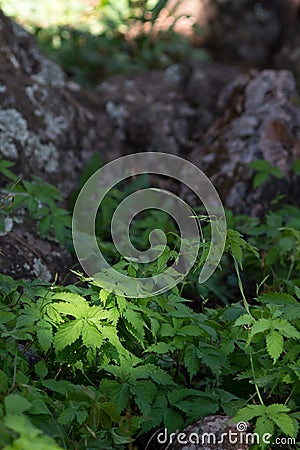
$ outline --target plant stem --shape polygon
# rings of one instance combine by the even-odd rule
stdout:
[[[241,293],[244,306],[248,314],[252,317],[253,317],[250,311],[249,305],[246,299],[244,292],[242,281],[240,275],[240,273],[237,261],[234,258],[234,262],[235,270],[237,275],[238,281],[238,285]]]
[[[258,396],[259,400],[261,404],[261,405],[265,406],[257,384],[256,378],[253,361],[251,346],[250,348],[250,352],[249,352],[251,368],[252,375],[255,387],[256,392]]]

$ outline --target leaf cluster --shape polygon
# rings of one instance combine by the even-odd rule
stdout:
[[[9,217],[13,220],[17,221],[24,220],[27,214],[36,221],[37,227],[37,232],[42,236],[46,236],[54,238],[61,244],[66,244],[69,249],[72,247],[71,238],[71,216],[69,212],[60,206],[62,202],[62,197],[57,188],[36,176],[32,176],[32,181],[18,179],[11,170],[13,163],[0,158],[0,173],[4,179],[4,186],[0,190],[0,231],[5,232],[5,218]]]
[[[204,259],[201,254],[193,271],[185,281],[164,294],[138,299],[115,294],[113,279],[103,286],[81,276],[77,285],[60,286],[39,281],[17,280],[0,275],[0,446],[6,450],[16,448],[75,449],[129,449],[148,431],[163,426],[172,432],[208,415],[218,413],[234,416],[237,421],[250,421],[259,435],[266,433],[296,439],[298,431],[300,395],[300,275],[299,232],[300,210],[296,206],[286,205],[268,213],[262,220],[228,214],[228,228],[225,252],[219,268],[210,283],[200,288],[195,284]],[[167,246],[156,261],[143,267],[135,262],[122,259],[113,247],[106,229],[113,210],[126,193],[116,189],[112,196],[113,201],[103,205],[96,229],[102,250],[113,262],[116,269],[130,277],[151,276],[163,272],[176,257],[180,240],[172,224],[162,216],[161,224],[168,237]],[[55,208],[59,199],[57,191],[49,185],[43,186],[35,178],[32,183],[24,182],[9,186],[11,195],[18,202],[18,195],[25,199],[17,208],[27,207],[40,224],[42,217],[36,212],[44,207]],[[149,232],[157,226],[157,216],[148,213],[133,224],[132,240],[140,248],[147,248]],[[15,184],[15,179],[8,164],[1,162],[0,171]],[[3,217],[11,212],[6,203],[2,209]],[[203,237],[208,237],[209,227],[209,222],[203,228]],[[56,232],[52,223],[46,233]],[[27,206],[30,197],[37,205]],[[217,299],[213,305],[208,304],[211,298]],[[201,247],[205,253],[207,241]],[[263,443],[257,448],[266,449]]]

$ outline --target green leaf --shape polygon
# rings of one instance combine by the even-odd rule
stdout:
[[[48,408],[46,403],[48,399],[44,392],[37,390],[30,390],[28,393],[28,399],[31,403],[31,407],[29,411],[30,415],[36,414],[38,415],[42,414],[51,415],[50,411]]]
[[[289,237],[284,237],[280,239],[279,238],[278,244],[280,248],[283,253],[287,253],[289,252],[293,249],[295,245],[295,241],[293,238]]]
[[[272,331],[267,335],[266,339],[267,345],[267,350],[269,354],[273,359],[274,363],[277,361],[283,351],[283,338],[281,334],[276,331]]]
[[[201,361],[197,355],[197,348],[191,345],[186,350],[184,356],[184,364],[187,369],[191,380],[193,377],[198,371],[200,367],[201,363]]]
[[[243,254],[243,250],[247,250],[253,254],[259,259],[259,254],[256,248],[248,243],[242,236],[238,231],[229,229],[228,228],[226,236],[226,243],[225,250],[228,251],[237,262],[241,269],[242,268]]]
[[[290,411],[290,408],[283,404],[279,404],[275,403],[277,404],[272,404],[267,407],[266,410],[266,414],[270,417],[274,417],[279,414],[282,413],[286,413]]]
[[[35,365],[35,372],[39,377],[40,378],[44,378],[46,377],[48,373],[48,369],[46,364],[44,360],[40,361]]]
[[[295,285],[294,287],[295,293],[295,294],[299,300],[300,298],[300,288],[299,287]]]
[[[235,321],[234,326],[240,326],[245,325],[249,326],[253,324],[255,319],[248,314],[243,314]]]
[[[38,203],[33,197],[29,197],[27,201],[27,205],[28,211],[31,216],[35,214],[38,209],[39,204]]]
[[[158,392],[157,388],[151,380],[141,380],[135,382],[131,388],[131,392],[135,394],[135,399],[138,406],[140,410],[143,414],[149,414],[151,410],[151,405]]]
[[[115,405],[113,403],[107,402],[100,402],[102,403],[97,402],[95,406],[96,407],[98,407],[101,411],[105,412],[107,418],[108,417],[109,418],[109,422],[106,420],[107,424],[104,424],[103,417],[100,416],[100,423],[104,429],[105,427],[112,428],[111,427],[112,422],[119,422],[120,420],[120,416]],[[110,426],[108,427],[108,422]]]
[[[164,323],[161,325],[160,332],[160,336],[165,337],[174,337],[176,333],[176,328],[175,328],[170,324],[172,323]]]
[[[48,304],[46,308],[47,314],[50,320],[55,323],[61,323],[65,321],[63,319],[56,309],[52,304]]]
[[[297,430],[295,429],[294,422],[287,414],[281,413],[276,416],[272,416],[272,419],[276,424],[281,431],[285,434],[292,437],[296,437]]]
[[[241,245],[240,245],[236,242],[232,241],[230,245],[231,253],[234,259],[239,263],[240,267],[242,267],[243,254]]]
[[[11,394],[7,396],[6,396],[4,400],[5,408],[7,416],[8,415],[18,415],[30,409],[31,405],[32,404],[18,394]]]
[[[1,370],[0,371],[0,392],[5,392],[7,388],[9,379],[7,375]]]
[[[96,325],[89,323],[87,320],[84,324],[82,331],[82,340],[84,345],[88,347],[100,348],[103,344],[103,337],[99,331],[95,326]]]
[[[86,409],[81,408],[76,410],[76,415],[77,423],[80,425],[85,421],[88,415],[88,413]]]
[[[80,337],[83,327],[83,323],[81,319],[77,320],[74,320],[60,326],[54,337],[54,345],[56,350],[59,351],[63,349],[67,346],[73,343]]]
[[[219,351],[218,349],[211,345],[204,346],[202,345],[197,351],[198,355],[202,360],[205,365],[209,367],[214,374],[219,374],[222,368],[228,366],[226,356]]]
[[[265,304],[286,305],[297,305],[298,303],[296,299],[292,296],[284,293],[270,292],[272,293],[267,293],[262,295],[258,297],[258,301]]]
[[[264,436],[264,434],[269,434],[272,436],[274,436],[274,422],[265,416],[262,416],[257,419],[254,432],[255,431],[260,436]]]
[[[192,395],[198,396],[199,395],[199,391],[191,390],[193,389],[183,388],[177,388],[173,390],[168,392],[167,397],[169,402],[171,406],[176,406],[179,402],[179,401],[183,400]]]
[[[112,421],[111,417],[107,412],[105,408],[104,408],[99,404],[97,405],[95,405],[95,407],[94,411],[98,412],[97,413],[97,415],[96,422],[99,427],[99,425],[104,429],[108,429],[112,428]]]
[[[250,421],[251,420],[255,417],[264,415],[266,410],[266,407],[262,405],[248,405],[238,411],[234,418],[234,422],[246,421]]]
[[[72,423],[75,420],[76,416],[76,412],[77,412],[75,408],[66,408],[59,416],[57,420],[58,420],[58,422],[64,425],[68,425]]]
[[[117,296],[115,296],[117,304],[121,314],[122,314],[125,309],[126,309],[127,303],[127,302],[124,296],[115,295]],[[101,292],[106,292],[102,290],[101,290]],[[106,294],[108,294],[107,292]],[[106,297],[107,299],[107,296]]]
[[[180,402],[176,405],[179,409],[185,412],[190,420],[199,420],[199,417],[204,417],[211,414],[216,413],[219,409],[219,405],[217,399],[207,397],[203,396],[194,400],[188,401],[185,400]]]
[[[75,294],[71,292],[64,291],[55,294],[51,297],[55,300],[62,300],[67,303],[59,302],[61,303],[56,303],[55,305],[58,310],[66,304],[66,305],[70,304],[74,306],[77,310],[80,307],[83,311],[86,306],[88,306],[88,303],[85,298],[78,294]]]
[[[30,421],[24,415],[16,414],[9,414],[4,417],[4,419],[5,425],[9,428],[18,433],[32,439],[35,439],[38,434],[41,434],[41,431],[34,427]]]
[[[14,163],[11,162],[3,159],[0,156],[0,173],[1,173],[7,177],[9,179],[13,181],[17,181],[17,178],[15,174],[9,170],[9,168],[14,166]]]
[[[157,344],[152,345],[147,348],[147,352],[153,352],[159,354],[166,354],[171,351],[170,346],[171,345],[163,342],[160,342]]]
[[[128,307],[127,309],[123,311],[123,316],[132,326],[132,327],[136,329],[141,336],[144,336],[144,324],[145,324],[143,319],[139,313],[133,310]]]
[[[272,167],[269,161],[260,159],[253,161],[249,164],[249,167],[261,172],[269,172],[270,168]]]
[[[40,317],[39,310],[33,304],[29,309],[26,305],[24,308],[24,314],[23,314],[18,317],[17,323],[18,329],[27,325],[31,325],[38,321]]]
[[[256,334],[264,332],[270,329],[272,325],[270,320],[262,318],[263,319],[260,319],[254,323],[251,329],[251,335],[253,336]]]
[[[200,332],[202,331],[200,326],[192,325],[186,325],[178,330],[177,334],[183,336],[193,336],[197,337],[201,336],[202,333]]]
[[[277,167],[273,166],[270,172],[270,174],[276,178],[281,179],[283,178],[283,174],[281,170]]]
[[[258,172],[254,177],[253,182],[253,188],[256,189],[261,186],[267,181],[269,177],[269,173],[262,172]]]
[[[268,213],[267,216],[267,223],[268,227],[272,228],[275,230],[275,234],[272,234],[272,236],[277,235],[278,231],[277,231],[282,225],[283,221],[283,217],[280,215],[273,213]],[[268,229],[268,234],[270,234],[271,229]]]
[[[52,391],[65,395],[70,391],[74,388],[73,387],[72,383],[66,380],[43,379],[41,382],[43,386]]]
[[[158,259],[157,262],[157,272],[159,273],[165,269],[170,258],[171,254],[171,252],[169,248],[167,246],[165,250]]]
[[[122,413],[126,408],[128,404],[130,396],[130,392],[128,383],[124,382],[121,385],[118,381],[106,379],[101,380],[99,387],[102,393],[110,392],[110,398],[112,402],[116,405],[118,413]]]
[[[278,319],[279,320],[274,320],[274,328],[275,328],[283,335],[288,338],[299,339],[300,339],[300,332],[290,323],[286,320]]]
[[[126,355],[127,353],[126,349],[122,346],[118,337],[116,328],[117,327],[108,325],[106,326],[101,327],[101,332],[105,339],[106,338],[113,345],[118,352],[119,354]]]
[[[37,336],[38,340],[38,341],[42,350],[46,353],[50,348],[53,341],[53,334],[51,325],[45,320],[42,320],[38,322]]]
[[[170,434],[170,432],[172,432],[176,431],[178,429],[182,429],[184,426],[184,421],[181,414],[173,408],[168,408],[165,412],[163,418],[165,426]]]
[[[65,227],[63,223],[58,216],[58,218],[54,218],[53,216],[52,221],[52,223],[54,231],[54,234],[59,243],[64,244],[65,240],[65,236],[66,232],[65,231]]]
[[[3,324],[4,324],[10,321],[15,318],[15,314],[14,314],[10,312],[4,311],[0,311],[0,323]]]
[[[46,234],[50,228],[51,224],[51,220],[52,220],[50,215],[46,215],[48,216],[43,217],[38,224],[38,229],[39,233],[43,236],[46,235]]]
[[[155,367],[151,370],[150,375],[152,379],[152,380],[158,384],[165,386],[171,385],[171,386],[175,384],[172,378],[168,373],[161,369],[157,367]]]
[[[99,293],[99,297],[101,301],[102,301],[104,306],[106,305],[106,302],[110,294],[111,293],[105,290],[106,289],[101,289]]]
[[[152,335],[155,337],[156,337],[160,328],[160,324],[159,321],[153,318],[150,318],[151,330]]]
[[[277,262],[280,255],[279,249],[277,247],[273,247],[266,253],[265,260],[266,264],[269,266],[271,266]]]
[[[249,166],[258,172],[254,177],[253,186],[255,188],[259,187],[267,181],[270,175],[271,175],[277,178],[283,178],[283,176],[282,172],[278,167],[274,166],[271,165],[269,161],[265,160],[257,160],[250,163]]]

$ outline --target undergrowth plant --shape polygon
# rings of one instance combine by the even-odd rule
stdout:
[[[70,250],[72,245],[71,238],[71,216],[70,212],[60,206],[62,201],[62,197],[57,188],[38,177],[33,176],[31,181],[18,179],[11,169],[14,164],[11,162],[4,160],[0,158],[0,171],[1,181],[3,185],[0,189],[0,231],[6,232],[7,220],[23,221],[28,215],[37,222],[37,232],[42,236],[54,237],[60,244],[66,244]]]
[[[0,275],[0,447],[6,450],[19,449],[131,449],[143,442],[143,436],[163,426],[172,432],[211,414],[228,414],[237,421],[249,421],[259,437],[268,432],[273,438],[285,437],[288,448],[300,448],[291,440],[297,441],[300,397],[300,341],[299,208],[286,206],[274,212],[269,212],[264,220],[228,215],[230,226],[227,235],[225,253],[211,283],[224,281],[226,290],[213,289],[212,284],[205,290],[194,286],[203,262],[200,255],[193,272],[185,281],[166,293],[142,299],[131,299],[115,294],[113,284],[104,287],[78,273],[78,284],[63,286],[38,280],[18,280]],[[57,206],[57,192],[46,185],[44,196],[36,178],[30,183],[16,180],[10,172],[10,166],[1,161],[2,174],[11,179],[10,185],[3,190],[4,207],[0,211],[4,218],[16,212],[11,208],[27,208],[39,225],[44,216],[36,213],[45,206],[51,215]],[[161,218],[164,229],[169,236],[168,245],[158,260],[142,269],[136,262],[123,260],[113,248],[103,218],[96,223],[99,241],[115,269],[132,277],[147,276],[162,272],[176,256],[179,237],[171,224]],[[151,215],[134,224],[132,238],[142,248],[146,245],[149,233],[157,224],[157,216]],[[117,189],[113,194],[113,202],[103,207],[108,221],[115,203],[122,198]],[[261,442],[254,442],[253,449],[273,448]],[[56,233],[52,218],[47,233]],[[31,198],[35,206],[27,206]]]
[[[67,74],[76,81],[82,84],[90,86],[99,83],[111,75],[136,73],[151,69],[163,69],[173,64],[190,58],[205,61],[209,60],[209,54],[202,49],[193,47],[189,38],[175,30],[176,23],[181,17],[175,12],[181,1],[176,1],[174,6],[170,11],[170,3],[166,0],[123,0],[116,2],[112,0],[100,1],[86,17],[81,14],[82,18],[78,20],[78,5],[69,5],[69,15],[66,7],[63,16],[62,11],[57,18],[57,24],[51,23],[47,26],[43,25],[41,5],[36,12],[35,2],[31,5],[33,12],[30,17],[17,7],[9,0],[3,2],[9,14],[14,14],[21,22],[25,20],[25,25],[35,34],[39,48],[61,65]],[[52,9],[50,5],[44,5],[46,20],[50,13],[47,9]],[[202,31],[195,26],[195,34]],[[52,11],[51,18],[55,17],[56,11]],[[61,17],[66,17],[63,24]]]

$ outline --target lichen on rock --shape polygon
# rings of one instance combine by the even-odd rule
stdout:
[[[300,156],[300,108],[297,100],[298,94],[294,78],[291,72],[270,70],[259,71],[253,70],[247,75],[243,75],[227,86],[221,94],[220,101],[223,107],[223,113],[217,121],[209,128],[201,145],[196,145],[189,158],[202,169],[210,178],[218,190],[226,206],[238,213],[245,213],[255,215],[260,215],[270,208],[270,203],[278,192],[286,195],[286,201],[291,195],[294,200],[299,198],[299,180],[292,170],[293,164]],[[273,166],[277,167],[285,175],[283,179],[271,179],[261,188],[253,191],[252,184],[254,172],[248,165],[252,162],[261,159],[267,160]]]

